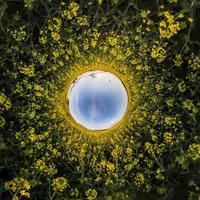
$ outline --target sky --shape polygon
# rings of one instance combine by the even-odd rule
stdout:
[[[74,83],[71,86],[68,92],[69,108],[71,114],[75,121],[85,127],[91,130],[100,130],[107,129],[112,127],[120,121],[123,117],[126,111],[128,102],[128,98],[126,90],[120,79],[114,75],[109,72],[99,71],[93,71],[87,72],[78,77]]]

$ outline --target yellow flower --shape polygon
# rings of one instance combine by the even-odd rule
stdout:
[[[59,50],[56,50],[52,52],[52,53],[54,57],[54,58],[58,58],[60,55],[58,51]]]
[[[188,19],[188,20],[191,24],[193,21],[193,19],[191,17],[189,18]]]
[[[87,197],[87,200],[93,200],[97,198],[97,191],[94,189],[88,189],[85,193]]]
[[[111,154],[114,159],[117,159],[120,153],[119,146],[117,144],[113,150],[112,150]]]
[[[158,141],[158,137],[156,135],[152,135],[151,137],[154,142]]]
[[[26,197],[30,198],[30,193],[25,190],[21,190],[20,193],[20,195]]]
[[[106,167],[108,171],[114,172],[115,169],[115,165],[112,163],[108,161],[106,164]]]
[[[164,180],[165,177],[163,176],[162,171],[159,167],[156,171],[156,179],[160,180]]]
[[[54,191],[58,192],[62,192],[67,188],[69,187],[69,184],[67,179],[63,177],[59,177],[54,179],[53,180],[52,186]]]
[[[28,65],[30,66],[23,66],[19,67],[19,69],[20,73],[26,75],[30,77],[33,77],[35,74],[35,65],[33,64]]]
[[[68,20],[72,20],[72,18],[77,16],[79,8],[79,4],[78,4],[73,0],[72,0],[69,5],[67,9],[65,10],[63,10],[62,15],[63,18],[67,18]]]
[[[161,20],[163,21],[160,21],[160,27],[166,28],[167,26],[167,24],[165,20]]]
[[[183,93],[184,91],[185,93],[186,87],[186,86],[184,82],[184,81],[180,82],[178,85],[179,91]]]
[[[171,98],[166,101],[168,107],[173,107],[174,103],[174,99]]]
[[[82,17],[78,17],[77,22],[78,25],[81,26],[88,26],[89,24],[88,17],[86,16],[80,16]]]
[[[81,160],[82,159],[86,156],[86,152],[87,150],[88,144],[85,143],[81,145],[79,156]]]
[[[135,166],[139,163],[140,160],[137,158],[136,157],[133,161],[132,165]]]
[[[194,143],[194,144],[189,145],[188,151],[188,155],[191,159],[195,161],[199,159],[200,159],[200,144],[198,144]]]
[[[107,38],[108,42],[111,46],[115,46],[118,42],[118,36],[115,35],[111,36],[113,35],[110,36]]]
[[[157,60],[158,63],[160,63],[164,61],[167,55],[166,54],[166,50],[163,48],[166,46],[166,42],[163,46],[163,47],[159,45],[160,44],[156,41],[152,48],[151,53],[151,57]]]
[[[104,169],[106,165],[106,160],[102,160],[100,163],[100,164]]]
[[[192,100],[188,99],[184,101],[183,104],[183,108],[187,109],[188,111],[192,111],[194,113],[198,113],[198,109],[194,104]]]
[[[47,42],[47,37],[43,36],[39,38],[39,42],[42,44],[46,44]]]
[[[176,17],[181,18],[185,17],[184,16],[184,15],[185,14],[181,13]]]
[[[25,41],[27,37],[27,33],[25,29],[25,26],[20,26],[18,30],[14,30],[10,31],[12,37],[18,42]]]
[[[142,18],[145,18],[149,16],[147,15],[149,15],[151,11],[149,10],[142,10],[140,14]]]
[[[136,186],[140,187],[144,184],[145,180],[144,177],[142,173],[137,173],[135,177],[135,181],[134,182]]]
[[[31,187],[30,183],[25,179],[21,177],[17,177],[10,181],[6,182],[5,182],[4,186],[5,190],[9,190],[11,193],[15,194],[15,195],[17,199],[19,194],[20,198],[22,196],[26,197],[30,197],[30,195],[29,191]]]
[[[145,143],[145,148],[149,154],[153,156],[154,157],[155,156],[155,152],[154,145],[148,142]]]
[[[132,149],[129,147],[127,147],[126,152],[127,155],[130,156],[132,155]]]
[[[34,0],[24,0],[24,7],[30,9],[32,9],[33,8]]]
[[[198,56],[194,56],[193,54],[189,60],[188,59],[188,64],[191,66],[192,70],[197,71],[195,70],[200,70],[200,57]]]
[[[168,116],[166,117],[165,117],[164,121],[167,125],[171,125],[176,123],[176,119],[172,117]]]
[[[171,12],[167,11],[163,13],[165,17],[165,19],[160,21],[159,26],[160,38],[165,38],[169,39],[170,38],[174,35],[177,34],[179,30],[181,30],[180,22],[176,21],[175,20],[174,16],[169,13]],[[182,14],[179,14],[178,18],[182,18]]]
[[[51,36],[53,40],[58,41],[60,40],[60,35],[56,32],[51,32]]]
[[[11,107],[11,102],[9,98],[3,93],[0,92],[0,112],[5,110],[9,110]]]
[[[171,133],[167,132],[165,133],[164,134],[164,142],[167,143],[172,143],[172,141],[173,137]]]
[[[177,66],[177,67],[181,66],[182,62],[183,64],[183,60],[180,54],[176,54],[174,61],[173,59],[175,66]]]
[[[51,176],[57,173],[57,169],[54,168],[56,167],[52,164],[53,165],[48,164],[50,165],[46,165],[46,164],[43,160],[39,159],[35,162],[34,167],[39,173],[41,173]],[[37,143],[38,145],[43,143]]]

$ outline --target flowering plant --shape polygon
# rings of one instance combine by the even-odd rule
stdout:
[[[144,196],[148,199],[172,198],[194,200],[200,197],[199,181],[200,139],[199,135],[200,123],[200,84],[200,60],[198,35],[199,15],[199,4],[196,0],[190,1],[165,0],[150,4],[144,0],[138,1],[109,0],[78,1],[26,0],[19,3],[5,2],[1,7],[1,40],[0,53],[1,60],[0,71],[0,159],[0,199],[70,199],[140,199]],[[126,115],[116,127],[102,131],[92,131],[78,125],[70,115],[66,100],[66,95],[71,84],[80,74],[91,70],[103,70],[111,72],[119,77],[126,87],[129,101]]]

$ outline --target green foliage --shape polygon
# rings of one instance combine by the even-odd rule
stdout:
[[[190,1],[179,1],[175,0],[157,1],[92,0],[68,1],[36,0],[25,0],[1,2],[0,9],[0,135],[0,199],[60,199],[108,199],[179,199],[198,200],[200,196],[199,164],[200,158],[200,138],[199,134],[200,126],[200,75],[199,32],[200,22],[199,7],[200,3],[196,0]],[[106,143],[79,134],[77,127],[71,127],[61,112],[57,110],[58,99],[65,89],[69,76],[86,65],[99,62],[103,58],[108,58],[108,64],[114,63],[123,76],[128,76],[124,68],[128,69],[133,80],[135,99],[133,112],[131,114],[131,123],[125,123],[123,131],[115,138],[111,137]]]

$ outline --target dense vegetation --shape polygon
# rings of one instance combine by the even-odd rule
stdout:
[[[120,200],[127,199],[200,200],[200,59],[200,1],[196,0],[73,0],[0,0],[0,162],[0,199],[5,200],[31,199],[36,200],[92,199]],[[106,131],[98,132],[86,130],[75,124],[68,114],[66,100],[66,92],[70,84],[79,74],[92,69],[98,69],[111,71],[120,77],[126,86],[129,96],[129,107],[126,116],[117,127]]]

